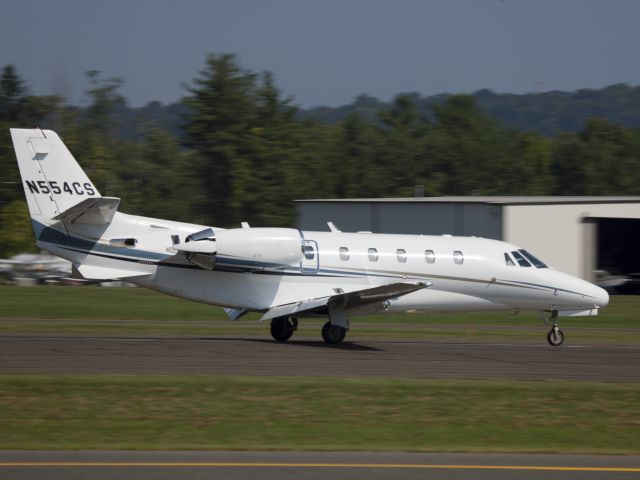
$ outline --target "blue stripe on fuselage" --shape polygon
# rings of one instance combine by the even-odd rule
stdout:
[[[64,248],[80,249],[85,253],[98,252],[123,256],[131,259],[154,260],[158,261],[164,260],[172,255],[135,249],[135,248],[116,247],[109,245],[101,244],[94,240],[80,238],[68,235],[54,228],[46,226],[32,219],[35,234],[38,241],[49,243]]]

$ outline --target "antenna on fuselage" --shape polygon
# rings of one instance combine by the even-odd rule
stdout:
[[[329,221],[327,224],[331,232],[340,232],[342,231],[338,229],[333,222]]]

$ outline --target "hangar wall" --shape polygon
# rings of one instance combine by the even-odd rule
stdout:
[[[445,234],[468,236],[479,236],[498,239],[502,238],[502,211],[500,206],[480,203],[445,202],[441,203],[417,201],[399,201],[391,199],[381,199],[373,201],[355,201],[351,200],[333,201],[297,201],[297,228],[308,231],[327,231],[327,221],[333,221],[337,227],[345,231],[369,231],[376,233],[426,234],[438,235]]]
[[[370,231],[376,233],[390,233],[477,236],[504,240],[527,249],[556,269],[592,281],[596,269],[605,269],[614,273],[634,273],[636,265],[640,265],[640,249],[634,249],[633,258],[629,258],[629,252],[618,252],[624,245],[629,245],[629,238],[623,242],[616,237],[622,234],[635,236],[640,224],[633,224],[632,228],[613,227],[600,219],[640,219],[640,197],[439,197],[435,198],[371,199],[333,199],[301,200],[296,202],[298,228],[309,231],[327,231],[327,221],[333,221],[342,231]],[[608,251],[603,251],[598,244],[598,238],[607,245]]]
[[[640,218],[640,207],[638,203],[582,203],[572,204],[504,205],[503,210],[503,240],[525,247],[555,269],[593,281],[593,272],[596,268],[597,232],[597,218]]]

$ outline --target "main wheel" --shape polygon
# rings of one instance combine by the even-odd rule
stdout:
[[[278,317],[271,320],[270,331],[272,336],[275,340],[280,342],[284,342],[290,339],[294,332],[295,328],[293,324],[289,320],[287,317]]]
[[[564,335],[562,331],[557,328],[553,328],[548,332],[547,337],[548,343],[553,346],[561,346],[564,341]]]
[[[332,325],[330,322],[326,322],[322,329],[322,336],[324,340],[327,344],[335,345],[341,343],[344,339],[346,335],[346,330],[342,327],[336,325]]]

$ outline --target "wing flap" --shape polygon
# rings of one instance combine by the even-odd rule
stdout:
[[[268,320],[277,317],[293,315],[297,313],[305,312],[309,313],[314,310],[319,308],[326,307],[329,301],[332,297],[329,296],[316,299],[311,299],[272,307],[261,317],[260,321]]]
[[[278,317],[323,310],[327,308],[334,309],[348,310],[406,295],[431,286],[428,282],[400,282],[396,283],[345,293],[313,299],[304,300],[272,307],[261,317],[261,321],[267,320]]]
[[[347,293],[332,296],[329,305],[330,307],[348,310],[360,307],[374,303],[381,302],[409,294],[422,289],[430,287],[432,283],[426,282],[399,282]]]

